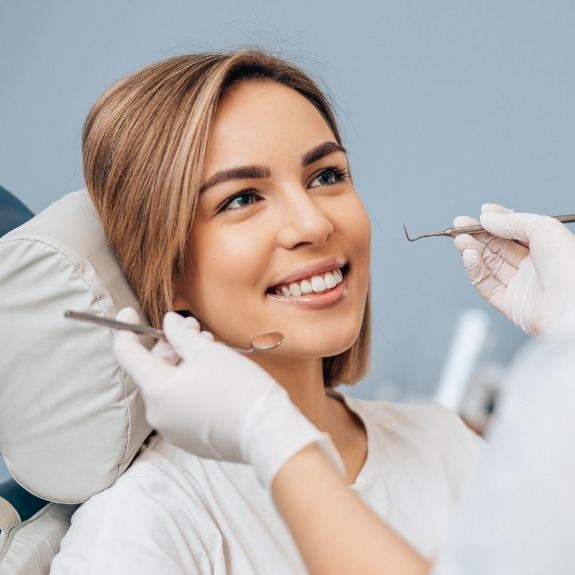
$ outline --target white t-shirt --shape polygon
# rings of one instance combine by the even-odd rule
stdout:
[[[204,459],[187,453],[156,436],[112,487],[92,497],[74,513],[70,529],[62,540],[60,552],[53,561],[50,573],[54,575],[107,575],[147,574],[195,575],[304,574],[306,569],[292,538],[275,507],[270,493],[259,482],[250,466]],[[453,413],[437,405],[405,405],[346,398],[346,405],[362,419],[367,431],[368,447],[367,459],[352,488],[360,497],[423,555],[433,557],[438,551],[446,535],[449,518],[478,461],[482,443]]]

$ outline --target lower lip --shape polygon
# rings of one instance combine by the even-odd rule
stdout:
[[[320,293],[307,294],[299,296],[285,296],[277,294],[267,294],[267,297],[279,303],[284,303],[308,309],[321,309],[329,307],[341,301],[348,294],[348,284],[347,277],[349,272],[347,271],[344,276],[342,282],[330,290]]]

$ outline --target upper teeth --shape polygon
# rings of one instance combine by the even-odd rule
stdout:
[[[300,296],[311,292],[318,293],[331,289],[343,281],[343,276],[341,269],[337,268],[322,275],[318,275],[307,278],[298,282],[293,282],[288,285],[284,285],[280,287],[276,287],[276,293],[286,296]]]

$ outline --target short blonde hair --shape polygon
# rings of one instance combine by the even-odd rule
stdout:
[[[183,272],[186,248],[198,199],[209,136],[219,102],[224,93],[240,82],[262,80],[278,82],[297,91],[313,104],[330,127],[338,143],[342,143],[335,117],[327,98],[312,78],[292,63],[259,50],[243,50],[227,53],[200,53],[170,58],[141,69],[116,83],[99,98],[87,117],[83,132],[83,164],[87,187],[100,215],[109,244],[151,324],[159,327],[164,314],[171,309],[175,279]],[[324,381],[327,386],[343,383],[353,384],[367,373],[370,344],[370,298],[368,293],[361,330],[355,344],[345,352],[323,360]]]

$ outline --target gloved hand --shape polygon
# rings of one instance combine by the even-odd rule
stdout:
[[[215,341],[209,332],[201,332],[197,320],[191,317],[183,318],[172,311],[164,316],[163,329],[168,342],[161,340],[149,352],[133,332],[117,331],[114,340],[114,351],[119,363],[135,381],[143,396],[146,408],[146,417],[150,425],[176,446],[202,457],[252,464],[260,481],[267,487],[284,464],[301,449],[313,442],[317,443],[337,466],[342,469],[341,460],[328,434],[320,432],[292,403],[286,391],[259,365],[223,344]],[[125,308],[116,317],[121,321],[140,323],[134,308]]]
[[[476,290],[496,308],[502,312],[527,334],[547,334],[575,314],[575,237],[563,224],[548,216],[514,212],[497,204],[484,204],[480,218],[481,224],[489,233],[456,236],[454,240],[456,247],[462,254],[465,268]],[[454,220],[455,228],[480,223],[471,217],[460,216]]]

